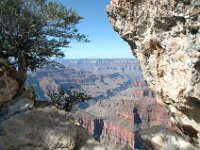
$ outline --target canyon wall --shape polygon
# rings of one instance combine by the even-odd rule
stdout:
[[[121,147],[140,148],[144,149],[142,142],[138,133],[143,130],[152,127],[160,125],[165,127],[172,128],[175,130],[174,125],[170,120],[169,115],[166,109],[157,103],[154,98],[147,97],[143,97],[143,99],[133,100],[108,100],[101,102],[99,102],[93,106],[89,107],[86,111],[80,111],[76,114],[75,118],[79,118],[79,122],[82,127],[87,129],[91,134],[93,134],[96,139],[100,140],[100,142],[106,144],[111,143],[117,145]]]
[[[150,88],[156,92],[157,98],[160,104],[165,105],[171,113],[172,121],[177,124],[182,133],[180,135],[170,131],[165,133],[167,137],[174,136],[170,139],[153,141],[154,137],[160,137],[156,139],[161,139],[161,135],[162,129],[157,128],[158,135],[155,131],[150,138],[145,138],[145,135],[142,136],[144,143],[152,149],[168,149],[169,143],[175,147],[170,147],[170,149],[200,149],[200,67],[200,33],[199,29],[200,25],[200,0],[111,0],[109,5],[107,8],[108,17],[115,31],[117,31],[124,40],[128,42],[134,55],[139,59],[144,75],[146,81]],[[179,145],[173,144],[177,142]],[[152,132],[157,130],[153,129]],[[151,131],[146,133],[151,133]]]

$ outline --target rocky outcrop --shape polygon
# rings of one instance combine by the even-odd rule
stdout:
[[[18,92],[18,83],[15,79],[17,73],[16,69],[12,65],[7,62],[7,60],[0,58],[0,106],[5,103],[11,100],[12,100],[12,98],[16,96]]]
[[[200,148],[200,78],[200,33],[199,29],[200,25],[200,0],[120,0],[111,0],[110,4],[107,9],[109,19],[114,28],[114,30],[118,32],[124,40],[128,42],[134,55],[139,59],[144,75],[144,77],[150,87],[156,92],[158,101],[167,107],[171,113],[173,120],[181,130],[183,135],[187,136],[187,140],[184,142],[189,142],[198,149]],[[182,147],[179,149],[187,149],[187,145],[186,147]],[[162,149],[166,149],[164,146]],[[171,133],[170,131],[166,133]]]
[[[17,93],[18,88],[18,84],[17,81],[16,81],[10,77],[5,76],[1,76],[3,77],[0,77],[0,106],[4,103],[11,100]]]
[[[59,110],[55,107],[33,108],[33,104],[30,100],[24,99],[20,99],[4,108],[4,112],[1,112],[0,133],[1,131],[0,138],[0,149],[39,149],[48,149],[65,148],[72,149],[76,146],[77,131],[77,127],[73,123],[69,121],[69,116],[63,111]]]

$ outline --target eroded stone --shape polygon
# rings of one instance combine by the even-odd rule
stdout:
[[[170,110],[175,122],[185,135],[186,134],[193,140],[189,141],[196,147],[200,148],[200,94],[199,90],[200,86],[200,74],[199,70],[200,52],[200,34],[199,30],[200,24],[200,0],[177,1],[173,0],[169,1],[165,0],[111,0],[110,4],[107,8],[108,17],[115,31],[119,33],[122,38],[128,42],[133,52],[139,61],[143,70],[144,76],[150,88],[156,92],[157,98],[161,104],[166,106]],[[186,127],[190,126],[190,132]]]

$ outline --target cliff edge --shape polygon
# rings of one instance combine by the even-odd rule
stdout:
[[[174,145],[181,149],[200,149],[200,44],[200,0],[111,0],[109,5],[107,8],[108,17],[115,31],[117,31],[124,40],[128,42],[134,55],[139,59],[144,75],[144,77],[150,88],[154,90],[160,103],[168,108],[171,113],[172,119],[177,125],[181,131],[181,134],[172,135],[182,140],[180,141],[172,141],[172,143],[179,142],[180,146]],[[156,144],[152,137],[148,139],[143,136],[142,137],[147,146],[159,149],[167,149],[167,141],[157,142],[158,146],[154,147],[152,146]],[[157,132],[163,132],[163,130],[158,129]],[[164,133],[170,135],[171,131]],[[154,133],[154,137],[159,136]],[[165,142],[164,147],[161,143]]]
[[[72,117],[70,113],[59,109],[57,107],[44,103],[39,104],[39,102],[35,103],[34,101],[29,98],[27,98],[30,93],[26,91],[21,97],[14,98],[18,88],[17,82],[13,78],[6,76],[1,76],[0,79],[0,143],[0,149],[3,150],[11,149],[38,150],[48,149],[71,150],[126,150],[122,148],[117,148],[113,145],[103,145],[96,141],[95,138],[78,125],[77,121]]]

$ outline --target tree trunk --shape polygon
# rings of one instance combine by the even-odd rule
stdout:
[[[25,83],[27,78],[27,69],[26,60],[24,54],[22,54],[18,59],[18,68],[17,75],[16,79],[19,85],[19,88],[17,96],[20,96],[23,92],[25,87]]]

